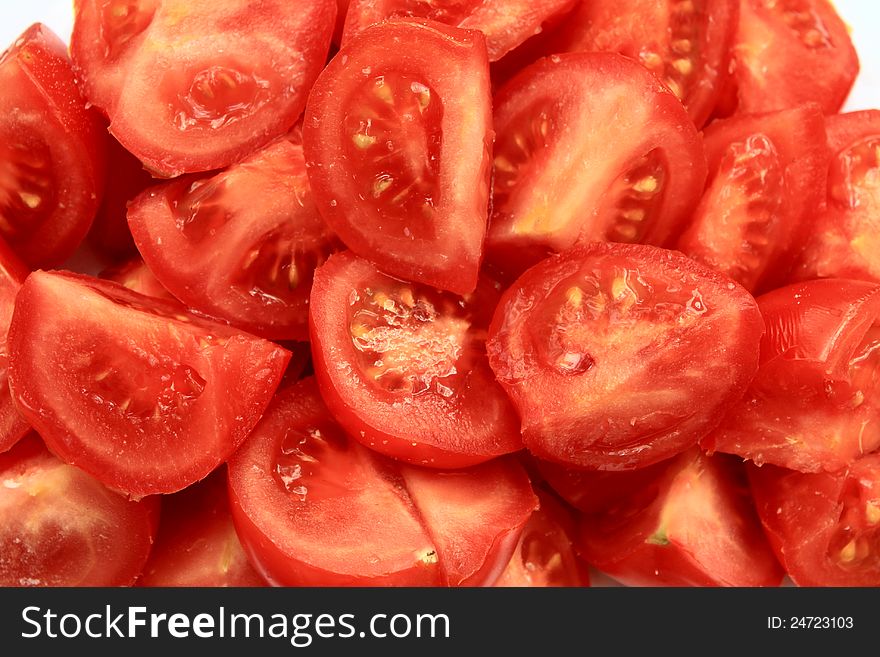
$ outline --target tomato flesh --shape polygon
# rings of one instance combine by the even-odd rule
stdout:
[[[29,426],[16,408],[10,393],[8,383],[9,354],[7,335],[13,312],[16,295],[29,272],[25,266],[5,242],[0,238],[0,453],[7,451],[27,433]]]
[[[176,298],[164,287],[141,259],[137,257],[119,266],[102,271],[100,277],[109,280],[116,282],[133,291],[146,296],[162,299],[173,302],[177,302]]]

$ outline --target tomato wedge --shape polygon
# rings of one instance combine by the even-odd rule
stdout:
[[[577,11],[566,21],[566,28],[557,47],[566,52],[595,51],[619,52],[640,62],[660,79],[683,102],[695,124],[700,127],[706,122],[715,106],[729,68],[730,51],[735,37],[739,11],[739,0],[630,0],[623,4],[616,0],[588,0],[579,3]]]
[[[335,0],[304,0],[294,3],[277,0],[124,0],[76,0],[71,52],[88,99],[109,116],[111,133],[150,170],[164,177],[225,167],[289,130],[303,111],[308,91],[326,60],[335,21]]]
[[[87,109],[76,83],[64,43],[44,25],[34,24],[0,58],[0,170],[0,237],[9,243],[21,259],[31,267],[45,267],[59,265],[72,253],[88,231],[97,210],[104,187],[106,138],[96,113]]]
[[[177,302],[176,298],[159,282],[146,265],[138,256],[131,260],[116,267],[110,268],[101,272],[101,278],[116,282],[133,291],[146,296],[163,299],[173,302]]]
[[[446,469],[472,465],[522,448],[517,414],[501,387],[494,380],[484,349],[486,331],[500,291],[489,281],[482,281],[475,294],[463,298],[389,277],[350,252],[335,255],[317,271],[311,299],[311,329],[315,370],[323,396],[335,418],[361,443],[381,453],[416,464]]]
[[[693,448],[673,460],[660,480],[634,492],[616,507],[602,514],[583,516],[578,541],[581,556],[604,572],[625,584],[635,586],[779,586],[783,573],[763,532],[751,498],[742,465],[727,457],[710,457]]]
[[[134,239],[149,268],[169,291],[188,306],[210,316],[221,318],[240,328],[271,339],[306,340],[308,335],[308,301],[314,269],[341,246],[318,212],[312,200],[301,147],[284,138],[210,178],[176,181],[145,191],[129,207],[128,220]]]
[[[501,269],[517,275],[552,252],[563,252],[578,243],[594,241],[641,242],[662,245],[675,235],[698,202],[706,176],[705,158],[699,135],[677,98],[643,67],[625,57],[611,53],[576,53],[548,57],[524,70],[497,93],[495,104],[495,166],[493,210],[486,257]]]
[[[38,272],[29,275],[18,295],[9,332],[10,388],[23,416],[37,429],[52,451],[66,462],[78,466],[109,487],[137,498],[151,494],[175,492],[201,479],[229,457],[255,425],[276,389],[290,355],[274,344],[185,313],[179,305],[139,295],[115,283],[75,274]]]
[[[9,352],[7,341],[7,334],[12,317],[16,295],[29,272],[5,242],[0,237],[0,453],[9,449],[28,432],[29,426],[20,414],[12,400],[8,384]]]
[[[490,363],[498,379],[520,411],[524,444],[538,458],[587,469],[622,470],[642,468],[686,450],[718,425],[724,412],[740,398],[757,370],[763,324],[755,301],[742,287],[680,254],[650,246],[599,243],[579,247],[561,256],[553,256],[528,271],[503,296],[491,324],[487,346]]]
[[[163,497],[161,521],[158,536],[138,582],[139,586],[154,587],[258,587],[267,585],[250,564],[238,538],[230,513],[227,490],[227,477],[225,468],[221,468],[206,479],[176,494]]]
[[[826,121],[831,152],[831,163],[828,173],[827,211],[820,215],[813,230],[813,235],[794,274],[796,280],[837,277],[880,281],[880,178],[880,111],[869,110],[830,117]]]
[[[835,473],[804,474],[768,465],[760,468],[749,467],[749,477],[758,511],[772,546],[794,582],[802,586],[880,586],[880,553],[877,546],[880,539],[880,455],[871,455],[857,461],[848,467]]]
[[[487,220],[492,137],[488,63],[484,37],[479,32],[457,29],[433,22],[391,21],[368,28],[352,38],[321,74],[310,95],[303,126],[304,148],[314,199],[327,222],[351,251],[372,261],[389,274],[464,295],[475,290]]]
[[[79,469],[65,464],[50,453],[36,435],[32,434],[9,451],[0,455],[0,553],[0,586],[128,586],[132,584],[146,561],[156,534],[159,510],[158,498],[152,497],[136,502],[107,489],[98,481]]]
[[[880,284],[839,279],[822,279],[788,286],[760,297],[758,301],[767,329],[761,348],[761,367],[743,399],[728,413],[720,427],[701,443],[708,450],[737,454],[758,464],[769,463],[804,472],[835,471],[845,467],[857,458],[880,448]]]
[[[457,0],[443,2],[425,2],[421,0],[353,0],[349,5],[342,42],[343,46],[354,36],[369,26],[389,19],[400,18],[428,19],[457,27],[484,32],[490,62],[495,61],[536,33],[541,31],[542,24],[555,18],[567,10],[574,4],[574,0]]]
[[[306,379],[279,392],[260,424],[228,464],[233,517],[248,556],[265,578],[276,585],[374,586],[378,585],[461,586],[492,584],[508,561],[521,531],[537,503],[524,470],[514,459],[501,459],[469,469],[446,472],[399,465],[349,439],[321,401],[314,379]]]
[[[784,109],[810,102],[818,103],[826,114],[835,114],[843,104],[859,71],[859,61],[847,28],[829,0],[741,0],[739,24],[733,50],[733,81],[731,93],[737,96],[731,106],[741,113],[757,113]]]
[[[729,276],[751,291],[775,288],[784,283],[813,229],[812,219],[825,200],[825,181],[829,157],[826,141],[823,116],[817,104],[760,115],[744,115],[713,123],[703,134],[710,170],[709,183],[689,228],[679,241],[678,248],[687,255]]]

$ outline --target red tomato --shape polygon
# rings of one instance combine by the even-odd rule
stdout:
[[[579,243],[600,240],[662,244],[675,235],[697,203],[706,177],[705,159],[699,135],[680,103],[657,79],[634,61],[613,53],[577,53],[555,56],[539,61],[509,82],[496,96],[495,117],[496,140],[493,213],[488,242],[488,258],[503,270],[518,274],[550,253],[564,251]]]
[[[99,274],[101,278],[116,282],[133,291],[146,296],[177,302],[176,298],[163,286],[139,257],[135,258],[119,266],[105,270]]]
[[[746,394],[728,414],[719,428],[703,441],[703,447],[709,450],[736,454],[759,464],[769,463],[805,472],[835,471],[845,467],[857,458],[880,447],[880,284],[838,279],[827,279],[791,285],[760,297],[758,301],[767,329],[761,347],[761,367]]]
[[[570,587],[589,586],[589,572],[576,556],[573,541],[575,533],[575,523],[569,512],[548,493],[539,492],[540,508],[533,512],[523,530],[513,556],[499,579],[495,583],[495,587]]]
[[[278,0],[135,0],[76,0],[71,51],[87,96],[110,117],[110,132],[154,173],[170,178],[185,172],[203,171],[227,166],[289,130],[303,111],[307,93],[326,59],[336,14],[335,0],[305,0],[294,3]]]
[[[370,263],[349,252],[334,255],[316,274],[310,305],[314,367],[323,396],[335,418],[359,441],[378,452],[412,463],[447,469],[472,465],[522,448],[517,413],[494,378],[485,355],[485,334],[500,292],[485,280],[473,295],[462,298],[418,285],[406,283],[382,274]]]
[[[525,473],[514,459],[502,459],[466,470],[443,472],[396,464],[349,439],[321,401],[314,379],[307,379],[281,391],[254,432],[228,464],[233,517],[247,553],[264,578],[278,585],[450,585],[454,586],[492,584],[509,559],[524,525],[537,503]]]
[[[344,26],[350,2],[350,0],[337,0],[337,8],[336,23],[333,36],[333,43],[337,44],[341,43]]]
[[[804,474],[772,466],[749,467],[749,477],[758,511],[771,544],[793,581],[801,586],[880,586],[880,555],[877,550],[878,527],[880,523],[880,454],[866,457],[835,473]]]
[[[584,0],[566,23],[567,28],[557,45],[562,52],[605,51],[618,52],[639,61],[669,87],[684,104],[695,124],[700,127],[706,122],[715,106],[729,67],[730,49],[733,44],[738,20],[739,0],[629,0],[625,4],[615,0]]]
[[[250,565],[236,533],[229,507],[225,468],[221,468],[203,481],[179,493],[163,497],[161,521],[157,540],[137,584],[150,587],[243,587],[266,586],[265,582]]]
[[[827,115],[838,111],[848,95],[859,69],[858,57],[850,39],[848,30],[829,0],[740,0],[740,20],[733,50],[733,88],[730,93],[737,96],[731,106],[744,113],[757,113],[784,109],[810,102],[819,103]]]
[[[393,18],[428,19],[449,25],[484,32],[490,61],[495,61],[536,33],[540,32],[543,23],[563,13],[573,5],[574,0],[447,0],[437,2],[426,2],[422,0],[352,0],[348,10],[343,37],[343,45],[368,26]]]
[[[32,434],[0,457],[0,482],[0,586],[128,586],[132,584],[146,561],[156,534],[159,506],[158,498],[153,497],[135,502],[107,489],[99,482],[79,469],[65,464],[49,453],[38,437]]]
[[[880,281],[880,111],[871,110],[829,117],[826,122],[831,153],[831,165],[828,172],[828,211],[821,214],[813,229],[813,236],[794,275],[796,279],[807,280],[815,278],[841,277]]]
[[[351,39],[321,74],[310,95],[303,126],[304,149],[315,201],[327,222],[353,252],[376,263],[388,274],[462,294],[472,293],[476,285],[487,218],[492,137],[488,63],[483,35],[430,22],[392,21],[368,28]]]
[[[301,147],[283,138],[215,176],[198,180],[184,179],[148,189],[129,206],[128,220],[134,239],[147,265],[165,287],[186,305],[210,316],[221,318],[240,328],[271,339],[306,340],[308,335],[308,302],[314,268],[340,245],[317,211],[312,200]]]
[[[32,267],[56,266],[70,256],[88,231],[97,210],[104,185],[106,140],[97,114],[88,110],[75,81],[64,43],[44,25],[34,24],[0,58],[0,168],[0,236],[10,244],[20,258]]]
[[[724,411],[740,398],[756,371],[763,324],[754,298],[733,282],[678,253],[648,246],[598,243],[580,247],[561,256],[553,256],[526,272],[503,296],[490,328],[487,350],[495,374],[520,411],[524,444],[536,457],[587,469],[626,470],[651,465],[687,449],[717,425]]]
[[[18,295],[9,332],[10,386],[20,411],[61,459],[86,471],[110,487],[136,497],[177,491],[203,478],[231,455],[255,425],[276,389],[290,355],[274,344],[183,312],[179,305],[139,295],[115,283],[75,274],[36,272],[29,276]]]
[[[729,276],[751,291],[758,289],[772,289],[785,281],[795,258],[802,250],[812,229],[812,218],[825,199],[825,182],[828,160],[823,116],[818,105],[810,105],[762,115],[742,115],[728,120],[715,122],[703,133],[710,171],[709,183],[689,228],[679,241],[678,248],[691,257]]]
[[[579,543],[580,553],[587,561],[624,584],[638,586],[779,586],[783,573],[764,535],[749,494],[742,465],[727,457],[709,457],[694,448],[674,459],[660,480],[632,493],[614,508],[602,514],[583,516],[580,528]]]
[[[13,403],[8,384],[9,351],[7,344],[7,333],[12,317],[15,298],[29,271],[0,237],[0,453],[9,449],[21,439],[29,429],[29,425],[23,419]]]

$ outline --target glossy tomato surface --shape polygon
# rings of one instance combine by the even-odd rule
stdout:
[[[304,150],[313,194],[321,214],[350,250],[376,263],[385,273],[461,294],[472,293],[476,285],[487,221],[492,135],[489,71],[483,34],[433,22],[391,21],[368,28],[352,38],[321,74],[310,95],[303,126]]]
[[[491,325],[487,348],[492,369],[520,411],[525,446],[538,458],[594,470],[626,470],[647,466],[685,450],[718,425],[724,412],[738,400],[756,372],[763,325],[755,300],[734,282],[675,252],[648,246],[598,243],[580,247],[560,256],[552,256],[525,273],[503,296]]]
[[[12,317],[16,295],[29,272],[6,243],[0,238],[0,453],[6,451],[25,435],[29,427],[13,403],[8,384],[9,352],[7,341],[7,333]]]
[[[358,440],[373,450],[416,464],[441,468],[469,466],[522,448],[517,413],[500,386],[495,381],[485,353],[486,330],[500,294],[491,282],[483,281],[473,295],[461,297],[391,278],[348,251],[334,256],[317,272],[310,306],[315,370],[323,395],[335,418]]]
[[[175,492],[201,479],[229,457],[255,425],[276,389],[289,358],[288,352],[271,343],[186,313],[176,304],[139,295],[115,283],[81,275],[38,271],[29,276],[18,294],[9,333],[10,387],[20,411],[61,459],[90,473],[109,487],[137,498],[150,494]]]

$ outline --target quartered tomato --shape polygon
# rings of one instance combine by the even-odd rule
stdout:
[[[575,522],[568,510],[547,493],[539,492],[540,508],[534,512],[524,527],[515,551],[505,570],[495,584],[496,587],[568,587],[589,586],[589,574],[587,568],[576,556],[573,541],[575,534]]]
[[[837,113],[848,95],[859,69],[858,57],[849,36],[848,30],[829,0],[740,0],[740,19],[733,50],[733,82],[730,94],[735,97],[727,109],[745,113],[765,112],[793,107],[810,102],[819,103],[826,114]]]
[[[794,582],[803,586],[880,586],[880,455],[872,455],[859,460],[837,473],[805,474],[771,466],[749,468],[749,476],[758,511],[771,544]]]
[[[157,540],[137,584],[149,587],[249,587],[267,585],[250,564],[238,538],[229,509],[226,470],[222,468],[205,480],[173,495],[163,497],[161,519]]]
[[[698,202],[706,176],[705,158],[698,132],[675,96],[639,64],[613,53],[577,53],[544,58],[513,79],[497,94],[495,102],[495,169],[493,211],[487,248],[489,260],[503,270],[518,274],[550,253],[564,251],[579,243],[592,241],[641,242],[662,245],[675,235]]]
[[[36,272],[29,276],[18,294],[9,334],[10,388],[22,414],[63,461],[78,466],[110,487],[136,497],[177,491],[203,478],[231,455],[258,421],[282,376],[290,354],[274,344],[185,313],[179,305],[134,293],[118,284],[76,274]]]
[[[158,498],[152,497],[136,502],[110,490],[81,470],[64,463],[51,454],[36,435],[32,434],[0,457],[0,586],[127,586],[132,584],[146,561],[156,534],[159,508]]]
[[[29,272],[5,242],[0,238],[0,453],[9,449],[28,432],[29,426],[22,417],[13,403],[8,384],[9,352],[7,344],[7,333],[12,317],[16,295]]]
[[[87,98],[108,115],[112,134],[157,175],[172,177],[185,172],[203,171],[227,166],[289,130],[303,111],[308,90],[322,67],[329,48],[336,12],[335,0],[305,0],[294,3],[278,0],[266,0],[256,3],[245,0],[76,0],[71,49]]]
[[[695,124],[700,127],[710,116],[727,75],[730,53],[738,22],[739,0],[630,0],[624,4],[617,0],[584,0],[568,20],[559,44],[560,51],[607,51],[618,52],[638,61],[651,71],[682,100]]]
[[[752,384],[741,401],[728,413],[720,427],[702,442],[705,449],[736,454],[759,464],[768,463],[806,472],[835,471],[845,467],[857,458],[880,448],[880,284],[839,279],[826,279],[792,285],[761,296],[758,301],[767,329],[761,347],[761,366]]]
[[[775,288],[784,282],[813,229],[813,217],[825,200],[825,183],[828,160],[823,114],[817,104],[760,115],[745,115],[714,123],[703,133],[710,169],[709,183],[689,228],[679,241],[678,248],[689,256],[729,276],[750,290]]]
[[[783,573],[763,532],[752,502],[742,465],[729,457],[708,457],[694,447],[672,461],[660,479],[634,491],[614,508],[600,514],[582,516],[578,545],[581,556],[601,570],[625,584],[639,586],[779,586]]]
[[[829,117],[826,121],[831,157],[828,179],[827,211],[820,215],[813,229],[812,238],[794,274],[795,279],[807,280],[815,278],[840,277],[880,281],[880,111],[869,110]]]
[[[343,46],[352,37],[370,25],[394,18],[428,19],[453,26],[484,32],[490,61],[496,61],[508,52],[541,30],[543,23],[553,19],[570,8],[576,0],[445,0],[425,2],[425,0],[352,0],[349,5],[343,37]]]
[[[579,247],[561,256],[553,256],[528,271],[503,296],[490,328],[487,350],[494,373],[521,413],[524,445],[539,458],[588,469],[623,470],[648,466],[685,450],[718,425],[724,412],[741,396],[756,372],[763,325],[755,300],[740,286],[678,253],[648,246],[598,243]]]
[[[176,298],[162,285],[146,265],[139,257],[135,258],[119,266],[102,271],[99,277],[116,282],[133,291],[146,296],[177,302]]]
[[[87,109],[76,83],[64,43],[44,25],[34,24],[0,58],[0,169],[0,235],[30,267],[59,265],[72,253],[88,231],[99,205],[104,185],[106,140],[97,114]]]
[[[228,464],[233,517],[248,555],[266,579],[279,585],[440,585],[461,586],[493,583],[509,560],[522,529],[537,504],[524,470],[514,459],[500,459],[473,468],[446,472],[399,465],[349,439],[324,406],[313,379],[307,379],[279,392],[260,424]]]
[[[483,34],[430,22],[392,21],[368,28],[352,38],[322,73],[311,92],[303,126],[304,148],[314,197],[321,213],[346,246],[390,274],[461,294],[475,290],[487,220],[492,137],[488,63]]]
[[[334,255],[316,274],[310,315],[315,372],[324,397],[335,418],[358,440],[378,452],[409,462],[433,467],[450,468],[472,465],[522,448],[517,413],[502,389],[495,381],[485,354],[485,335],[500,293],[489,280],[482,281],[476,292],[464,298],[386,276],[370,263],[348,252]]]
[[[318,212],[312,200],[301,147],[284,138],[212,177],[195,180],[184,179],[148,189],[130,205],[128,219],[132,234],[147,265],[165,287],[188,306],[210,316],[221,318],[240,328],[271,339],[306,340],[308,335],[308,302],[314,268],[341,246]]]

